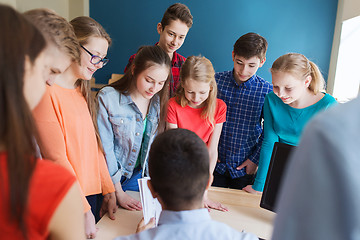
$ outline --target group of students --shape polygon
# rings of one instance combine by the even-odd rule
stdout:
[[[0,5],[2,33],[0,51],[3,60],[0,64],[1,120],[0,128],[1,188],[5,198],[1,199],[1,226],[6,226],[5,236],[28,237],[70,239],[95,238],[97,230],[95,223],[107,212],[112,220],[118,205],[130,210],[141,210],[140,202],[126,194],[126,190],[138,191],[138,179],[145,175],[151,177],[150,190],[159,198],[164,210],[176,211],[195,210],[204,206],[225,211],[226,207],[207,198],[206,190],[209,185],[242,189],[251,193],[262,192],[273,146],[276,141],[297,145],[304,127],[314,115],[336,103],[334,98],[324,92],[324,80],[317,66],[301,54],[291,53],[279,57],[272,65],[272,85],[255,73],[266,61],[267,41],[256,33],[245,34],[236,41],[232,54],[234,70],[216,73],[209,59],[199,56],[185,58],[176,52],[181,47],[194,19],[186,5],[178,3],[169,6],[157,27],[159,42],[153,46],[143,46],[130,58],[123,77],[99,91],[94,102],[91,96],[89,81],[95,72],[109,61],[106,57],[111,39],[102,26],[90,17],[77,17],[69,22],[50,10],[36,9],[20,14],[6,5]],[[190,219],[190,216],[161,216],[165,219]],[[203,232],[218,229],[204,224]],[[237,233],[245,239],[255,237],[245,233]],[[209,218],[203,213],[198,213],[195,218]],[[168,130],[175,128],[192,130],[196,135],[184,130]],[[40,160],[43,157],[59,164]]]

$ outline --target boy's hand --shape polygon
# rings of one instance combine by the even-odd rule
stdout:
[[[243,190],[249,193],[254,194],[261,194],[262,192],[254,190],[252,187],[252,185],[248,185],[241,190]]]
[[[144,222],[144,218],[142,218],[137,227],[136,232],[137,233],[138,233],[142,231],[147,230],[154,227],[155,225],[155,218],[151,218],[148,224],[145,225]]]
[[[240,170],[245,167],[246,173],[250,175],[255,174],[255,173],[257,169],[257,165],[254,163],[249,159],[248,159],[235,169]]]
[[[117,209],[115,192],[113,192],[105,195],[104,196],[103,202],[100,211],[100,217],[104,217],[102,216],[106,214],[107,211],[109,214],[109,218],[113,220],[115,220],[115,218],[114,213],[115,213]]]

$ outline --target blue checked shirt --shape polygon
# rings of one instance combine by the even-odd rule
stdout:
[[[266,94],[273,91],[272,84],[255,74],[247,81],[239,85],[235,80],[233,76],[233,71],[227,71],[214,74],[217,82],[218,90],[218,98],[222,99],[227,104],[227,120],[223,125],[218,148],[218,157],[220,161],[216,166],[215,170],[220,174],[224,174],[228,170],[230,174],[231,178],[238,178],[247,174],[245,168],[238,170],[235,169],[246,160],[249,159],[256,164],[258,164],[263,136],[262,122],[263,118],[263,114],[262,110]]]

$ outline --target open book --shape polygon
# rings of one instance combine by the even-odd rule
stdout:
[[[156,222],[155,226],[159,225],[158,224],[160,214],[162,210],[161,204],[159,202],[156,198],[153,198],[151,193],[148,187],[147,182],[150,178],[149,177],[145,177],[138,180],[140,194],[140,198],[142,205],[144,219],[144,223],[147,224],[150,220],[150,219],[154,217]]]

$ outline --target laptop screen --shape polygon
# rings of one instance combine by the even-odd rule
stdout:
[[[276,200],[283,175],[284,170],[288,161],[289,156],[291,151],[296,147],[294,146],[283,143],[275,142],[274,146],[269,167],[264,188],[261,199],[260,206],[261,207],[274,212],[275,210],[275,206]]]

